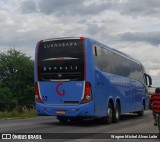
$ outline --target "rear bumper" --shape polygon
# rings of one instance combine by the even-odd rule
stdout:
[[[73,117],[81,116],[82,117],[93,117],[94,115],[94,104],[92,100],[91,102],[84,104],[82,104],[74,106],[71,106],[67,105],[69,106],[64,105],[60,106],[56,105],[52,106],[50,104],[50,106],[40,103],[36,102],[36,110],[38,115],[56,116],[60,116]],[[60,113],[61,112],[63,113]]]

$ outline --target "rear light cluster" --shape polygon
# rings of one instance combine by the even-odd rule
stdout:
[[[39,90],[39,85],[37,81],[35,84],[35,101],[41,103],[43,103],[41,98]]]
[[[81,104],[87,103],[88,102],[92,100],[92,91],[90,82],[85,82],[85,87],[83,99],[82,98]]]

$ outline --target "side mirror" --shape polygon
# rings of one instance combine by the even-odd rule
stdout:
[[[148,76],[149,80],[149,85],[151,88],[152,83],[152,79],[151,76]]]
[[[144,76],[145,74],[146,86],[147,84],[150,88],[152,84],[152,79],[150,75],[145,73]]]

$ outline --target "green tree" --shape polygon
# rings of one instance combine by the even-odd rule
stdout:
[[[0,111],[11,110],[12,110],[12,107],[13,109],[16,103],[16,99],[12,97],[14,96],[13,95],[11,91],[8,87],[0,87]]]
[[[33,77],[33,69],[34,63],[33,65],[33,60],[31,60],[31,57],[29,57],[19,51],[18,51],[14,49],[11,49],[6,52],[7,53],[4,52],[0,53],[0,90],[1,88],[3,93],[4,94],[0,93],[0,102],[6,109],[12,109],[16,107],[20,108],[20,109],[24,106],[30,107],[31,106],[34,104],[34,96]],[[13,106],[10,108],[9,106],[7,107],[3,104],[8,104]],[[2,96],[6,96],[7,97],[2,97]]]

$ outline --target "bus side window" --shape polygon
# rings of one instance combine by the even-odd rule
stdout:
[[[95,56],[97,56],[97,47],[95,46],[94,48],[95,52]]]

